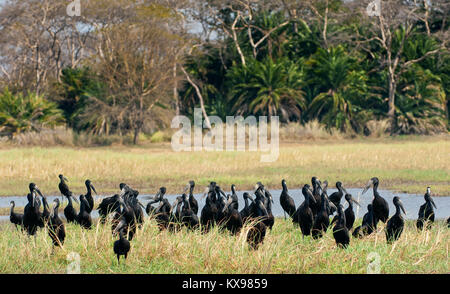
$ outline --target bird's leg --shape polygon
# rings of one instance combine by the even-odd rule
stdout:
[[[284,219],[286,220],[287,219],[286,216],[286,212],[284,210]]]

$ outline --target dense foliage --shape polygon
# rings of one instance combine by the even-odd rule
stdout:
[[[296,122],[305,123],[316,120],[327,127],[350,133],[369,135],[374,121],[388,121],[390,134],[431,134],[448,131],[450,56],[448,49],[448,3],[435,0],[430,8],[427,1],[410,2],[383,0],[383,24],[375,17],[367,17],[364,12],[366,1],[277,1],[229,0],[181,1],[168,6],[157,0],[136,1],[122,0],[114,4],[104,0],[90,1],[80,19],[64,19],[57,17],[65,5],[52,0],[47,0],[47,12],[33,0],[19,3],[9,2],[0,7],[0,13],[10,15],[0,26],[0,37],[4,46],[0,51],[0,89],[4,89],[0,106],[1,133],[11,136],[18,133],[56,125],[65,121],[69,128],[94,134],[133,134],[135,144],[140,132],[151,132],[169,127],[172,117],[179,113],[192,117],[194,107],[203,107],[205,113],[223,118],[230,115],[278,115],[282,123]],[[201,24],[201,30],[188,30],[185,20]],[[18,22],[27,42],[14,37]],[[24,58],[14,58],[18,51]]]
[[[18,94],[14,95],[7,89],[2,93],[0,95],[0,133],[12,137],[15,135],[20,133],[33,131],[37,132],[44,128],[54,127],[58,125],[62,125],[65,121],[61,110],[59,110],[56,104],[48,101],[44,98],[33,93],[29,93],[26,95]]]

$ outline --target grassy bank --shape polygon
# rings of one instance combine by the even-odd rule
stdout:
[[[308,237],[303,239],[300,230],[284,219],[277,219],[272,231],[267,234],[264,242],[258,251],[249,250],[245,238],[245,228],[242,234],[234,236],[214,230],[207,234],[183,231],[177,233],[159,232],[154,221],[147,221],[131,243],[131,250],[127,261],[118,265],[112,249],[115,238],[111,236],[110,226],[99,225],[90,231],[85,231],[74,225],[66,225],[67,236],[64,248],[52,251],[52,244],[45,230],[39,231],[35,240],[19,232],[10,224],[0,226],[1,233],[0,248],[2,254],[0,258],[0,273],[65,273],[68,263],[67,256],[71,251],[80,254],[80,273],[366,273],[369,264],[375,265],[379,259],[371,259],[373,254],[379,254],[380,273],[446,273],[450,272],[448,241],[450,237],[450,230],[442,222],[435,224],[430,231],[417,232],[413,222],[408,222],[401,239],[392,245],[386,244],[384,232],[380,226],[377,233],[362,239],[351,239],[350,247],[345,250],[336,248],[331,229],[321,240],[313,240]]]
[[[59,147],[45,148],[8,148],[0,149],[0,195],[26,195],[29,182],[34,181],[46,195],[58,195],[58,174],[62,173],[69,178],[69,185],[75,194],[85,193],[84,180],[91,179],[100,194],[109,194],[117,191],[119,182],[126,182],[143,193],[155,193],[160,186],[167,186],[169,193],[178,193],[189,179],[195,179],[198,186],[205,185],[213,180],[228,188],[233,182],[240,189],[250,189],[256,181],[261,181],[270,188],[281,188],[281,178],[287,179],[289,187],[299,187],[305,183],[310,182],[311,176],[315,175],[332,183],[342,181],[346,187],[363,187],[370,177],[376,176],[380,178],[380,188],[413,193],[424,193],[427,186],[431,186],[435,195],[450,195],[450,141],[444,138],[434,140],[418,138],[410,140],[397,139],[340,141],[310,142],[280,145],[280,154],[277,162],[267,163],[260,163],[261,152],[174,152],[169,144],[154,144],[144,147],[114,147],[80,148]]]

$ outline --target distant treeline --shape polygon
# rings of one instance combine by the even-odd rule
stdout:
[[[67,2],[54,0],[7,1],[0,6],[0,136],[13,137],[17,134],[65,125],[76,131],[100,135],[132,135],[136,144],[140,133],[151,133],[168,127],[175,114],[193,116],[194,107],[201,107],[204,115],[217,115],[223,119],[230,115],[278,115],[281,123],[298,122],[303,124],[317,120],[327,128],[355,134],[370,135],[370,125],[379,120],[388,121],[390,134],[433,134],[449,131],[449,96],[450,54],[448,48],[449,4],[446,0],[417,1],[381,0],[380,14],[365,11],[370,1],[314,0],[307,1],[289,0],[262,1],[250,0],[186,0],[178,1],[156,0],[143,1],[123,0],[116,1],[98,0],[82,1],[81,16],[70,17],[66,13]]]

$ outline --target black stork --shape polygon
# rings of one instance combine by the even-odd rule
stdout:
[[[51,239],[54,246],[58,246],[62,247],[64,243],[65,237],[65,227],[63,222],[59,217],[58,211],[60,204],[59,199],[55,199],[53,202],[53,208],[49,219],[48,228],[49,228],[48,233]]]
[[[17,230],[18,227],[23,227],[23,214],[18,213],[14,212],[15,204],[14,200],[13,202],[12,200],[10,203],[10,222],[14,224]]]
[[[431,197],[431,188],[427,186],[427,191],[424,195],[425,202],[424,204],[420,206],[419,211],[418,219],[416,223],[417,228],[420,230],[424,229],[423,228],[425,223],[426,223],[426,228],[428,228],[429,229],[434,221],[435,217],[434,211],[433,207],[436,208],[436,206],[432,198]]]
[[[288,217],[293,217],[294,214],[296,210],[295,203],[292,197],[289,195],[287,185],[285,180],[283,179],[281,183],[282,185],[282,191],[280,197],[280,203],[282,208],[283,208],[285,220],[286,218],[286,213],[290,216]]]
[[[68,204],[67,205],[64,209],[64,215],[66,218],[67,222],[71,223],[75,223],[76,221],[77,213],[74,207],[73,206],[72,199],[78,202],[78,200],[74,197],[71,194],[70,196],[66,196],[68,200]]]
[[[312,190],[312,194],[315,201],[316,202],[312,201],[309,204],[314,217],[315,217],[318,212],[320,211],[321,205],[321,196],[320,189],[321,185],[320,180],[316,177],[315,176],[311,178]]]
[[[92,228],[92,219],[90,213],[91,209],[85,195],[81,195],[79,196],[80,206],[80,210],[76,218],[77,223],[83,228],[88,229],[88,230]]]
[[[131,208],[133,209],[135,217],[135,221],[139,228],[141,228],[144,222],[144,213],[143,209],[145,209],[145,208],[140,202],[137,198],[139,194],[138,190],[133,190],[133,193],[129,196],[127,200]]]
[[[97,209],[100,217],[100,221],[103,225],[104,224],[109,213],[116,212],[119,210],[119,194],[112,195],[114,196],[103,198]]]
[[[153,211],[157,212],[156,211],[151,205],[154,203],[160,202],[160,204],[158,207],[158,213],[169,213],[171,209],[171,206],[169,202],[164,196],[165,195],[167,191],[166,187],[160,187],[158,191],[153,198],[149,198],[153,201],[150,201],[147,205],[145,209],[147,213],[148,214],[149,214]]]
[[[217,199],[216,192],[216,184],[215,182],[211,182],[207,192],[206,190],[202,197],[203,199],[206,195],[206,202],[201,212],[200,221],[202,227],[202,231],[206,233],[207,232],[208,232],[215,222],[218,214],[218,207],[216,203]]]
[[[119,231],[119,240],[117,240],[114,242],[113,249],[115,254],[116,254],[118,262],[119,265],[120,263],[120,256],[124,255],[125,261],[127,258],[128,253],[130,250],[130,243],[124,236],[123,228],[122,227]]]
[[[43,211],[41,215],[42,221],[45,224],[47,224],[49,220],[51,212],[48,204],[46,196],[42,195],[41,198],[42,196]]]
[[[236,187],[233,183],[231,186],[231,196],[232,201],[230,205],[230,206],[236,210],[238,210],[239,209],[238,198],[236,191]]]
[[[349,232],[346,226],[346,222],[345,215],[343,211],[343,208],[341,204],[337,207],[338,215],[338,219],[336,224],[334,228],[333,229],[333,236],[336,242],[337,246],[343,248],[347,248],[350,242],[350,237]]]
[[[348,204],[348,206],[345,210],[344,212],[346,220],[346,226],[349,231],[352,229],[356,218],[355,215],[353,208],[353,204],[355,203],[356,205],[360,206],[359,202],[358,202],[355,200],[353,198],[351,194],[347,194],[346,193],[345,198]],[[331,224],[338,220],[338,216],[336,215],[333,219],[331,223]]]
[[[159,217],[162,217],[158,220],[158,218],[157,219],[157,221],[162,222],[159,224],[165,226],[167,220],[167,226],[164,228],[168,228],[170,232],[175,232],[181,230],[182,224],[182,219],[181,221],[182,214],[183,198],[182,196],[178,196],[172,205],[168,214],[164,213],[158,214],[157,217]]]
[[[372,232],[376,230],[376,228],[377,224],[375,223],[372,204],[368,204],[367,208],[367,212],[363,217],[362,223],[360,226],[356,227],[352,234],[354,238],[355,237],[359,237],[358,238],[362,237],[366,235],[370,235]]]
[[[232,205],[234,200],[232,197],[229,197],[227,202],[224,208],[223,209],[223,214],[224,212],[226,218],[225,221],[225,227],[234,235],[238,233],[241,229],[243,225],[243,221],[241,215],[235,206]]]
[[[193,192],[195,187],[195,183],[192,179],[188,184],[189,190],[189,201],[192,211],[197,215],[199,207],[198,206],[198,202],[195,198],[193,194]]]
[[[63,175],[61,173],[59,176],[60,182],[58,186],[61,193],[64,196],[68,199],[68,204],[64,210],[64,215],[66,218],[68,222],[76,222],[76,218],[77,214],[73,206],[72,199],[76,202],[78,203],[78,200],[74,197],[72,192],[70,190],[66,182],[69,180]]]
[[[251,209],[248,203],[249,198],[252,202],[253,204],[254,200],[253,199],[248,192],[244,192],[243,194],[244,202],[244,207],[240,212],[241,217],[244,223],[252,217],[253,217]]]
[[[28,202],[24,209],[23,222],[23,226],[29,235],[35,235],[38,227],[43,226],[40,210],[39,212],[39,203],[37,199],[36,193],[42,196],[42,194],[35,183],[30,183],[29,186],[30,193],[28,193],[27,198]]]
[[[182,197],[183,206],[182,208],[180,217],[182,224],[191,230],[198,228],[199,224],[199,219],[197,215],[195,214],[190,205],[189,197],[185,194],[183,194]]]
[[[314,216],[311,208],[310,207],[310,203],[316,203],[313,195],[308,184],[305,184],[302,189],[302,194],[304,195],[305,199],[298,209],[297,220],[297,222],[300,226],[304,238],[305,234],[306,236],[311,235],[311,231],[313,226],[314,220]]]
[[[119,196],[119,204],[122,209],[120,213],[119,214],[120,216],[118,224],[114,227],[113,234],[114,234],[121,230],[124,230],[125,234],[128,234],[128,238],[131,242],[136,231],[136,219],[134,211],[127,201],[126,201]]]
[[[264,186],[261,182],[258,182],[256,186],[255,185],[256,191],[253,193],[257,196],[257,200],[259,196],[260,198],[263,202],[264,207],[266,208],[267,214],[264,218],[264,223],[271,231],[274,224],[275,219],[273,215],[272,210],[273,198],[271,194]]]
[[[221,230],[224,229],[224,224],[226,216],[225,215],[223,212],[223,208],[224,208],[227,202],[227,199],[231,196],[229,195],[225,195],[225,192],[222,196],[222,193],[219,191],[221,190],[219,186],[216,186],[216,192],[217,198],[216,203],[218,211],[217,210],[216,220],[216,224],[219,225],[219,229]]]
[[[264,200],[262,197],[258,197],[253,202],[254,206],[252,214],[255,214],[251,219],[250,227],[247,234],[247,241],[251,249],[256,250],[258,249],[261,243],[263,243],[266,234],[267,228],[264,222],[268,215],[266,207],[264,205]]]
[[[393,202],[396,208],[396,212],[395,213],[387,222],[386,228],[385,229],[386,239],[388,243],[391,243],[399,239],[403,231],[405,222],[401,214],[402,211],[405,215],[407,213],[406,212],[401,201],[400,201],[399,197],[396,196],[393,198]]]
[[[172,208],[174,207],[170,207],[168,212],[166,212],[164,208],[162,207],[166,205],[165,201],[169,202],[168,201],[167,199],[163,199],[166,200],[164,201],[160,201],[158,207],[154,208],[153,212],[154,218],[157,224],[160,231],[167,229],[171,225],[171,221],[175,221],[173,217],[171,216]],[[177,199],[176,203],[178,203],[179,199]],[[157,201],[159,200],[154,200]]]
[[[85,182],[86,190],[87,188],[87,193],[84,195],[89,205],[87,212],[90,214],[94,207],[94,199],[92,195],[92,190],[97,196],[98,194],[94,186],[90,180],[88,178]]]
[[[60,180],[58,187],[62,195],[67,197],[72,196],[73,193],[70,190],[66,182],[69,180],[63,175],[61,174],[58,176]]]
[[[321,208],[319,212],[315,216],[313,225],[312,230],[312,237],[315,239],[321,238],[323,235],[327,230],[330,224],[329,215],[329,211],[332,209],[337,210],[333,202],[330,202],[326,193],[326,189],[322,191],[321,196]]]
[[[338,181],[337,183],[336,181],[336,187],[338,191],[337,191],[333,193],[329,196],[329,201],[331,201],[334,205],[337,209],[337,207],[340,203],[343,196],[348,193],[344,187],[343,188],[342,182]],[[337,210],[334,208],[333,208],[331,209],[331,213],[333,213]]]
[[[389,217],[389,206],[387,202],[377,191],[379,183],[379,179],[376,177],[372,177],[368,182],[362,193],[362,196],[373,184],[373,193],[374,197],[372,201],[374,220],[375,225],[377,224],[380,219],[385,224]]]

